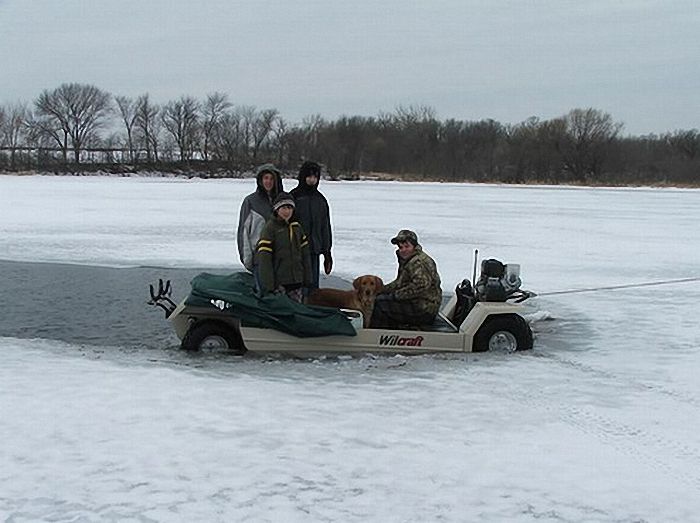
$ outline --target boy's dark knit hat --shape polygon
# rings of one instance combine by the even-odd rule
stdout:
[[[275,198],[272,207],[273,212],[277,212],[282,206],[288,205],[295,209],[295,204],[294,199],[289,193],[285,192],[280,192]]]

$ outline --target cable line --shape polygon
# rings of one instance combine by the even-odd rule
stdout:
[[[536,296],[547,296],[578,293],[604,291],[605,290],[612,290],[656,286],[672,284],[685,283],[700,281],[700,277],[694,277],[692,278],[687,278],[668,280],[649,282],[640,283],[598,287],[581,289],[573,289],[540,293],[536,293]]]

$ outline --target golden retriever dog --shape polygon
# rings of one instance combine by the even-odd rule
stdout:
[[[307,304],[339,308],[360,310],[363,314],[363,321],[364,327],[369,327],[376,297],[383,287],[383,282],[381,278],[373,275],[364,275],[356,278],[353,282],[353,289],[345,291],[343,290],[326,288],[314,289],[308,297]]]

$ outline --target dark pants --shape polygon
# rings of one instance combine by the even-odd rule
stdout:
[[[311,272],[312,280],[311,284],[303,289],[303,294],[304,298],[308,297],[311,291],[319,288],[320,275],[319,271],[320,263],[319,261],[320,255],[312,254],[310,255],[311,265]]]
[[[309,289],[315,289],[319,288],[320,274],[320,255],[315,254],[311,254],[310,258],[311,260],[311,269],[312,281],[310,285],[309,284]]]
[[[381,294],[376,297],[371,323],[371,328],[397,328],[413,330],[420,326],[433,324],[436,314],[430,314],[416,308],[415,304],[411,301],[399,301],[389,294]]]

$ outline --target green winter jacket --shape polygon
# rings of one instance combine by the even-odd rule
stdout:
[[[440,285],[440,278],[434,260],[423,251],[421,246],[417,244],[415,254],[406,260],[402,259],[397,255],[399,265],[397,278],[383,288],[383,293],[391,293],[399,301],[412,301],[418,310],[433,315],[438,313],[442,300],[442,291]]]
[[[311,279],[311,268],[309,242],[299,222],[295,221],[286,222],[274,214],[265,224],[258,242],[256,252],[260,278],[263,292],[267,293],[275,291],[281,286],[309,286]]]

